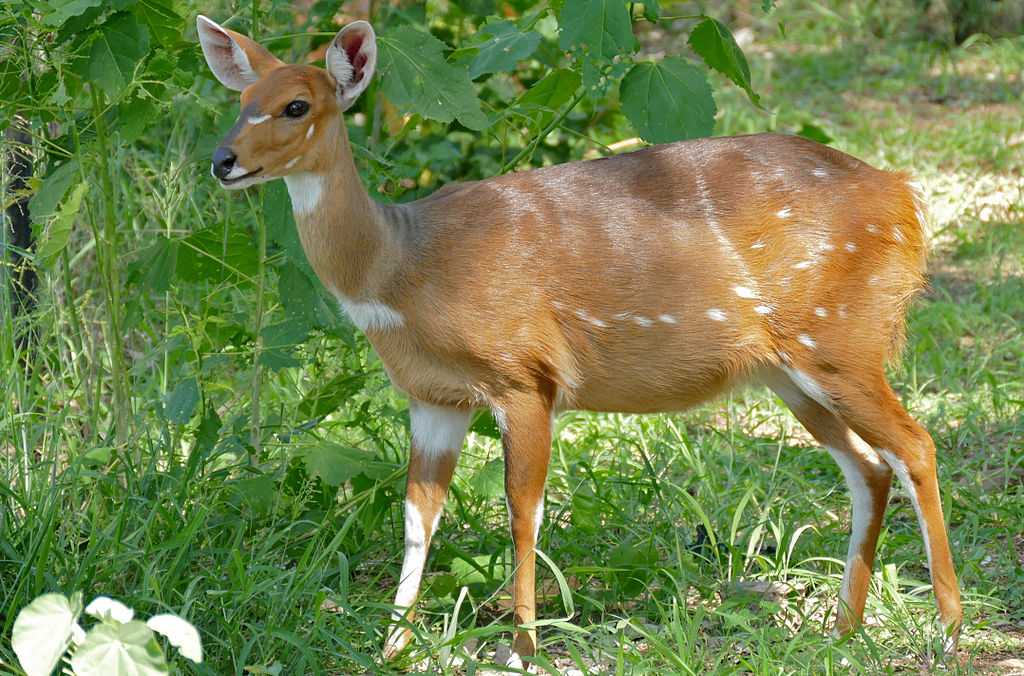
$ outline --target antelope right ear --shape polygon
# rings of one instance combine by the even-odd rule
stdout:
[[[371,25],[365,21],[356,21],[342,28],[333,39],[327,51],[325,58],[327,70],[335,81],[339,104],[342,110],[347,110],[370,83],[375,67],[377,52],[375,33]]]
[[[222,27],[213,21],[202,15],[197,15],[197,30],[203,53],[210,68],[216,78],[228,88],[241,92],[272,69],[285,65],[266,49],[250,38]]]

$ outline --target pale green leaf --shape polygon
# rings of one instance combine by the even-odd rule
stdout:
[[[393,104],[428,118],[447,123],[456,118],[466,127],[477,130],[487,127],[487,119],[482,110],[465,64],[451,64],[443,58],[444,44],[430,34],[410,26],[402,26],[378,38],[378,68],[383,76],[382,89]]]
[[[126,623],[131,621],[134,617],[134,612],[131,608],[116,600],[105,596],[98,596],[85,607],[85,613],[100,620],[105,622]]]
[[[670,56],[657,63],[641,63],[633,66],[622,81],[620,88],[620,98],[623,110],[644,140],[653,143],[662,143],[685,139],[709,136],[713,131],[716,108],[710,87],[703,72],[679,56]]]
[[[169,673],[167,663],[152,631],[142,622],[134,620],[124,624],[98,624],[88,631],[84,640],[74,651],[70,662],[77,676],[112,676],[116,675],[147,676],[162,676]]]
[[[306,466],[309,474],[319,476],[327,485],[338,486],[359,474],[373,461],[374,456],[372,452],[327,441],[321,441],[306,453]]]
[[[47,267],[51,266],[54,261],[67,244],[74,221],[81,207],[81,203],[89,187],[88,182],[80,182],[65,201],[60,206],[51,224],[46,237],[37,252],[37,260]]]
[[[184,657],[196,663],[201,663],[203,659],[202,643],[198,630],[190,623],[174,614],[158,614],[147,620],[146,625],[151,629],[165,636],[170,643],[175,646]]]
[[[89,8],[102,6],[102,0],[52,0],[48,4],[53,11],[45,15],[44,22],[50,26],[60,26],[72,17],[78,16],[85,12]]]
[[[80,594],[72,601],[61,594],[51,593],[39,596],[19,612],[15,620],[12,632],[11,644],[22,668],[28,676],[49,676],[60,661],[61,657],[71,642],[72,630],[81,612]]]

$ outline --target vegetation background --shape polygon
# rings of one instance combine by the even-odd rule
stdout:
[[[40,274],[31,298],[18,289],[21,272],[5,264],[0,292],[0,672],[21,674],[8,642],[16,612],[45,591],[115,596],[145,615],[172,611],[197,625],[206,645],[203,665],[173,655],[175,672],[203,674],[325,674],[398,670],[474,673],[493,664],[507,639],[509,554],[495,426],[484,416],[475,422],[432,553],[413,645],[392,665],[377,663],[402,553],[402,502],[408,426],[405,402],[390,390],[377,357],[315,283],[296,241],[284,185],[227,194],[209,177],[208,156],[237,116],[236,96],[211,79],[195,42],[194,17],[199,12],[264,41],[286,60],[301,61],[348,19],[373,17],[392,64],[349,118],[365,183],[381,200],[404,200],[430,193],[445,182],[604,154],[664,134],[735,134],[772,130],[809,134],[879,166],[916,171],[931,202],[934,249],[930,288],[910,314],[910,343],[893,383],[939,447],[939,472],[966,609],[966,629],[952,673],[1024,673],[1024,217],[1021,5],[1013,0],[951,3],[892,0],[629,4],[633,27],[621,32],[620,0],[560,1],[552,11],[529,0],[378,3],[194,2],[190,0],[29,0],[0,6],[0,127],[28,132],[35,174],[24,188],[5,179],[4,206],[29,196],[38,240],[34,250],[5,238],[5,262],[24,257]],[[541,666],[554,673],[914,673],[929,667],[939,644],[921,539],[909,500],[895,493],[882,537],[865,633],[837,643],[827,639],[826,619],[840,583],[849,529],[845,488],[838,469],[769,393],[752,389],[683,415],[633,417],[566,414],[558,419],[542,549]],[[714,90],[673,102],[619,90],[632,66],[657,62],[684,81],[698,71]],[[732,31],[750,63],[746,74],[724,38],[721,53],[701,61],[697,14],[713,15]],[[599,54],[559,40],[558,27],[584,34],[596,25],[612,41]],[[418,87],[402,88],[411,66],[420,67]],[[672,129],[658,127],[665,106],[676,112]],[[511,39],[510,51],[493,50],[495,36]],[[435,106],[424,92],[447,95]]]

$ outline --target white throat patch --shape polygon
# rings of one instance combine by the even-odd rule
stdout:
[[[296,216],[308,214],[317,208],[321,199],[323,190],[323,179],[319,176],[309,172],[298,172],[283,177],[287,186],[291,200],[293,211]]]

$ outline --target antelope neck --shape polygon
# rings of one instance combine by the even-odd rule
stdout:
[[[400,259],[398,239],[383,219],[383,210],[367,193],[358,176],[347,137],[344,133],[327,152],[324,160],[316,163],[311,170],[297,172],[284,177],[290,194],[295,220],[302,245],[311,265],[327,288],[336,294],[352,300],[374,300],[375,293],[382,285],[391,267],[388,262]]]

